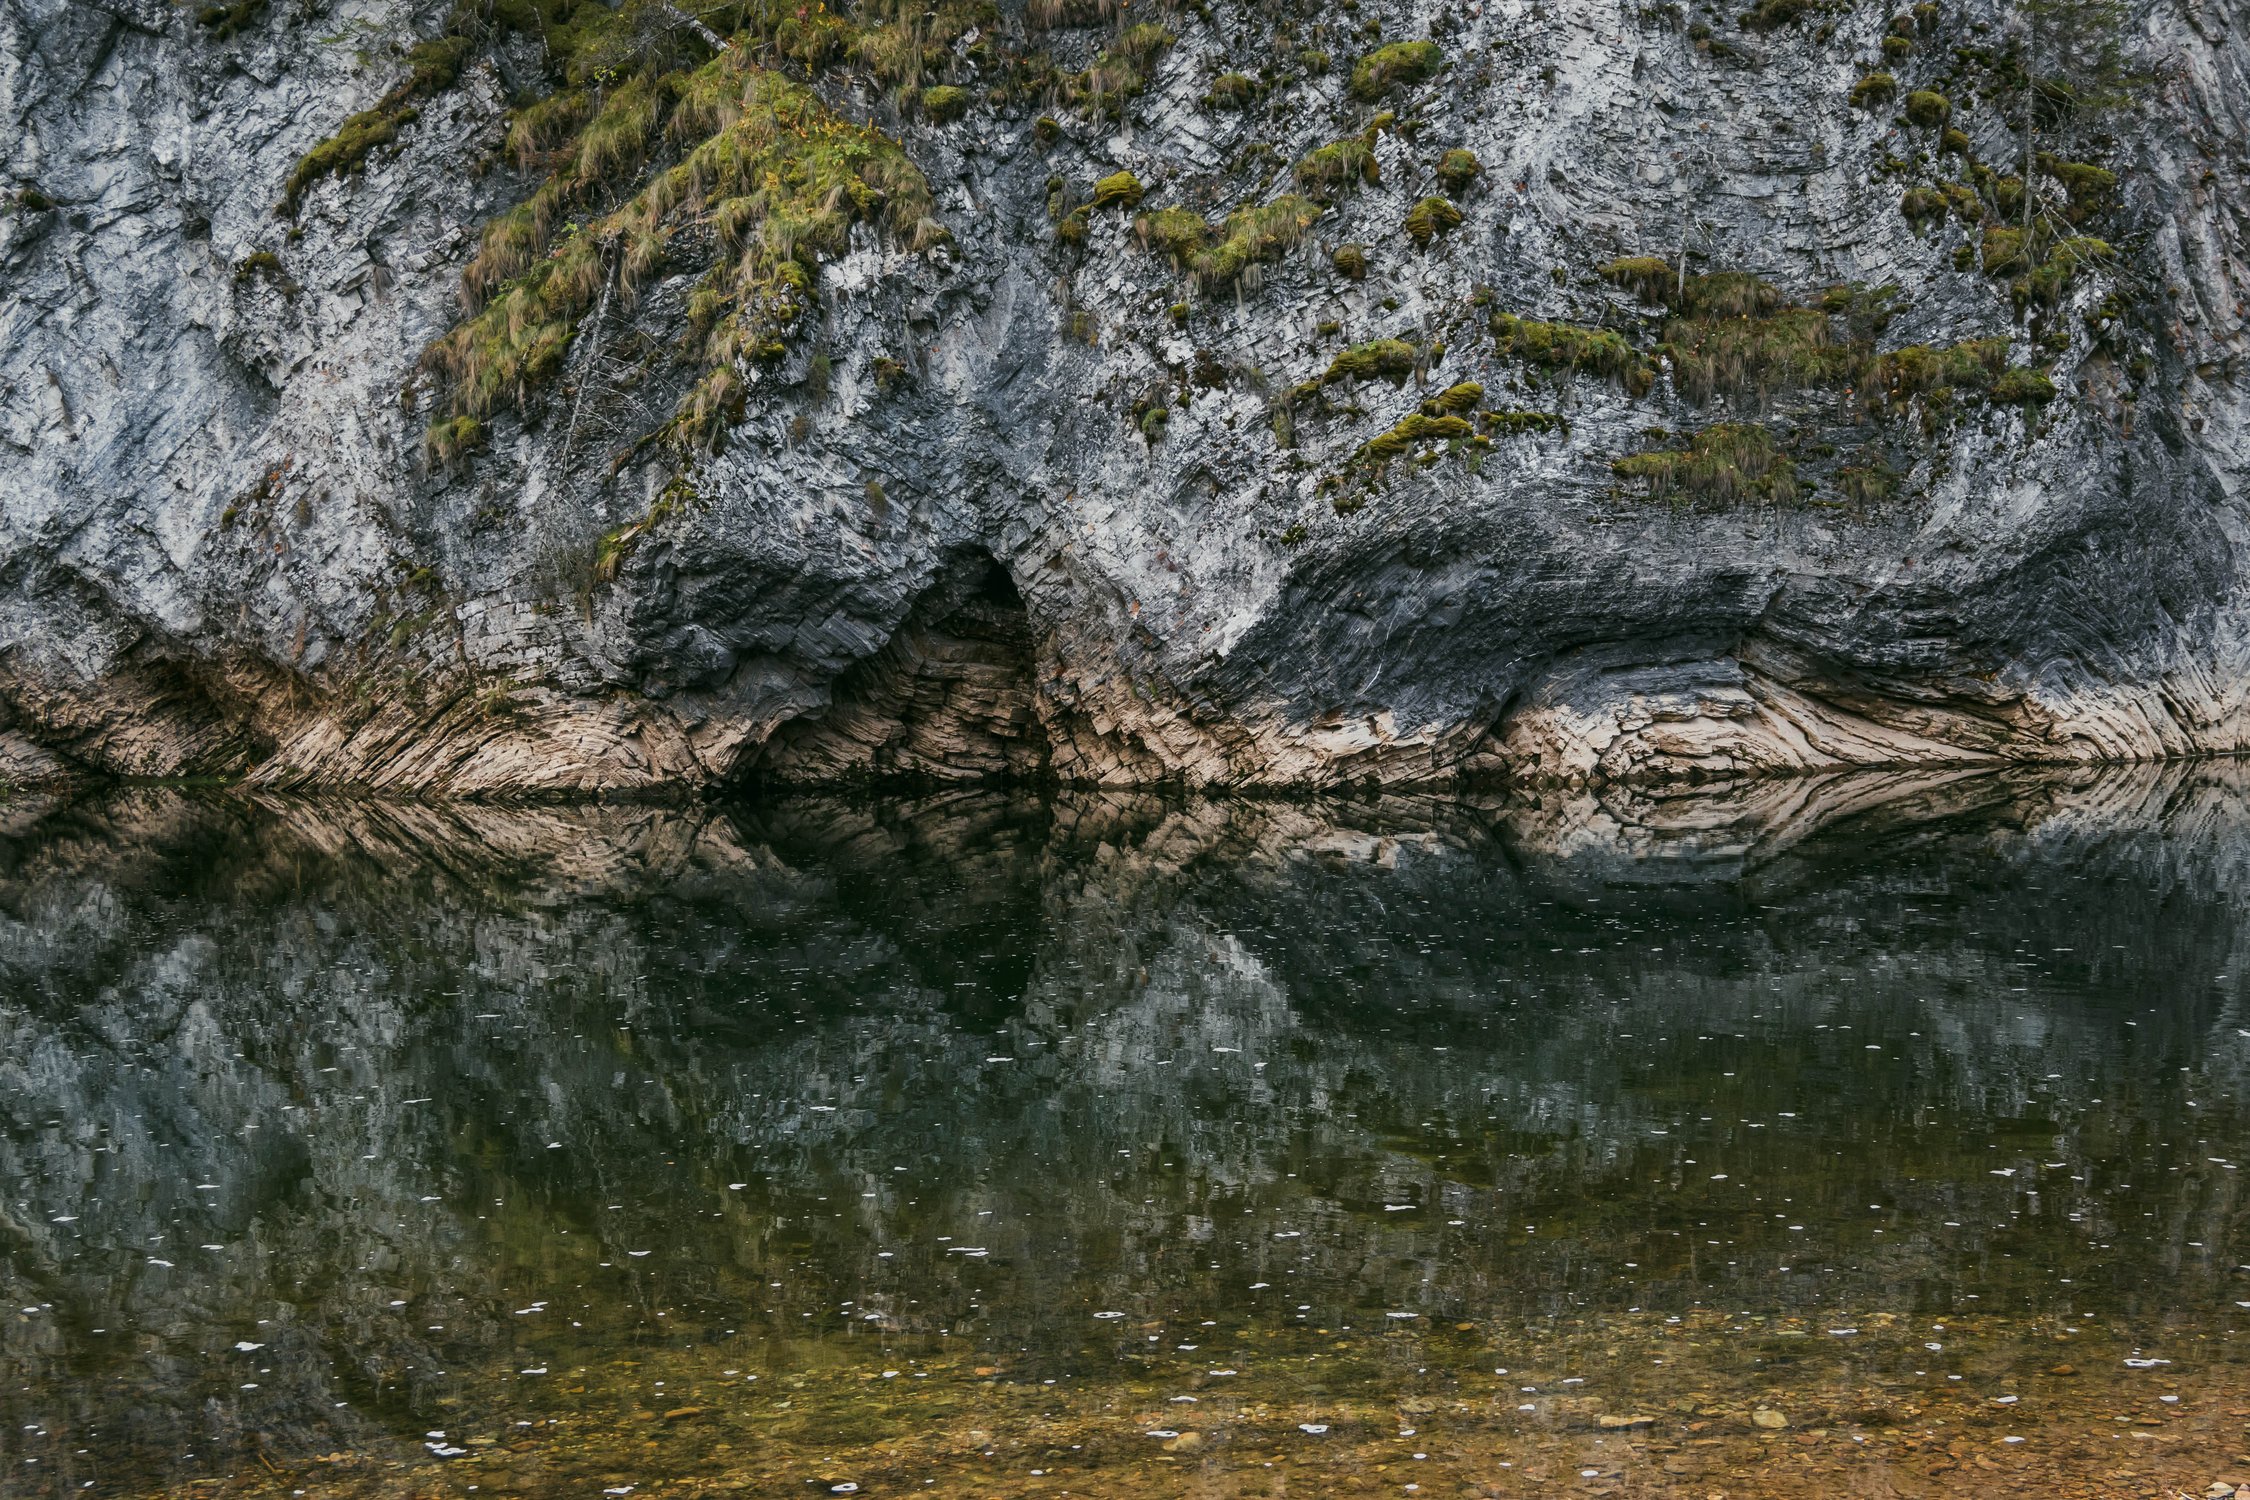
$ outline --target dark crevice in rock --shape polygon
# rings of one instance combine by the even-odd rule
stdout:
[[[885,646],[835,679],[828,708],[784,725],[774,733],[751,773],[756,780],[787,785],[871,782],[1038,780],[1048,775],[1049,745],[1034,704],[1032,627],[1020,595],[1005,569],[985,552],[959,554],[944,567]]]

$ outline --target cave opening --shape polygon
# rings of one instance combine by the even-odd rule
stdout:
[[[827,708],[785,724],[772,735],[756,766],[756,779],[782,785],[820,785],[847,782],[1040,781],[1048,775],[1049,744],[1034,702],[1035,637],[1022,597],[1009,573],[988,553],[977,549],[949,559],[884,646],[836,677]]]

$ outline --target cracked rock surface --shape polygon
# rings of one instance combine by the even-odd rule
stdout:
[[[685,382],[633,352],[678,347],[694,269],[671,268],[579,333],[559,391],[496,420],[479,452],[438,463],[423,444],[435,400],[417,362],[460,315],[457,285],[483,225],[537,185],[499,156],[509,108],[541,66],[521,38],[485,51],[356,173],[315,182],[293,220],[274,211],[295,161],[388,91],[445,12],[416,0],[271,3],[231,37],[153,0],[8,0],[0,9],[0,508],[0,781],[21,785],[86,773],[222,776],[439,795],[570,794],[898,776],[1241,786],[1507,778],[1582,783],[1999,760],[2135,759],[2250,750],[2250,13],[2233,0],[2158,0],[2133,11],[2131,44],[2153,81],[2107,124],[2119,261],[2026,321],[2001,282],[1956,263],[1969,231],[1910,223],[1882,163],[1930,152],[1901,119],[1846,103],[1891,17],[1870,5],[1714,49],[1666,13],[1588,0],[1363,1],[1351,19],[1443,47],[1443,69],[1379,102],[1350,97],[1351,42],[1329,69],[1287,72],[1246,111],[1210,107],[1212,78],[1272,54],[1273,17],[1233,6],[1167,16],[1177,40],[1119,120],[985,98],[954,123],[899,118],[880,91],[845,78],[820,85],[836,110],[896,134],[928,177],[948,244],[916,254],[861,227],[817,277],[817,324],[756,368],[721,452],[646,444]],[[1488,312],[1620,329],[1649,348],[1658,323],[1595,267],[1685,248],[1696,270],[1748,270],[1798,300],[1843,283],[1897,288],[1878,348],[2006,338],[2012,363],[2046,369],[2057,399],[1873,427],[1899,477],[1888,496],[1739,505],[1666,503],[1619,483],[1613,459],[1724,419],[1796,433],[1803,473],[1833,474],[1838,392],[1690,401],[1666,372],[1641,396],[1587,374],[1527,372],[1485,331]],[[1221,289],[1193,288],[1116,207],[1089,212],[1083,245],[1058,242],[1048,188],[1133,171],[1151,208],[1189,205],[1212,220],[1292,188],[1288,165],[1383,109],[1371,181],[1331,199],[1302,244]],[[1362,447],[1451,383],[1474,381],[1500,406],[1560,417],[1475,454],[1413,454],[1344,503]],[[1284,393],[1320,379],[1345,346],[1383,337],[1421,350],[1414,377],[1333,384],[1290,424]],[[1457,226],[1418,248],[1402,227],[1450,148],[1478,158]],[[1954,120],[1989,161],[2021,154],[1998,98]],[[1997,11],[1947,7],[1948,44],[2001,33]],[[1059,57],[1099,46],[1100,25],[1043,34]],[[1364,245],[1366,278],[1339,276],[1330,252]],[[1026,18],[1004,6],[996,35],[1027,39]]]

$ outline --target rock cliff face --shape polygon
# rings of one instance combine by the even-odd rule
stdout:
[[[10,0],[0,18],[7,188],[0,239],[0,774],[17,784],[86,770],[454,794],[617,791],[891,775],[1244,785],[1516,777],[1589,781],[1950,761],[2137,758],[2250,749],[2249,15],[2230,0],[2160,0],[2125,19],[2133,102],[2100,114],[2048,89],[2025,234],[2020,69],[2007,15],[1986,5],[1761,7],[1749,17],[1578,0],[1364,1],[1315,17],[1285,7],[949,9],[914,17],[652,4],[445,11],[408,0],[255,0],[196,13],[148,0]],[[782,163],[744,196],[706,200],[716,158],[770,79],[765,150],[856,151],[848,182]],[[605,132],[628,103],[647,112],[623,154]],[[888,141],[912,163],[869,187]],[[445,359],[424,351],[482,310]]]

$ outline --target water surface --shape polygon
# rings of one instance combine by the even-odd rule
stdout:
[[[829,1495],[2169,1494],[2250,1473],[2250,1250],[2243,1227],[2250,774],[2222,765],[2096,775],[1835,778],[1667,800],[1240,802],[974,794],[711,809],[431,809],[140,792],[0,809],[0,1494]]]

